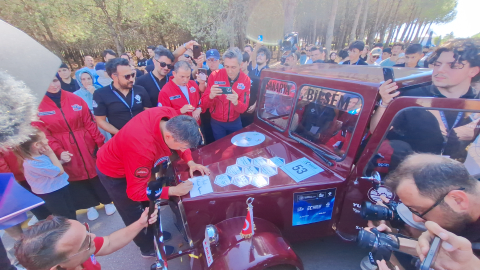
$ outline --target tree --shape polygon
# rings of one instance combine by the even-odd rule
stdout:
[[[325,41],[326,49],[326,55],[329,55],[331,49],[331,45],[333,38],[333,32],[335,21],[337,11],[338,3],[339,0],[333,0],[332,3],[331,11],[329,19],[329,21],[327,29],[326,42]]]

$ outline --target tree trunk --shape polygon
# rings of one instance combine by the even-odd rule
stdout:
[[[283,1],[284,15],[284,35],[286,34],[294,31],[294,25],[295,13],[297,2],[297,0],[285,0]]]
[[[364,41],[365,37],[365,30],[367,19],[368,13],[368,9],[370,0],[365,0],[364,4],[365,8],[362,20],[362,22],[359,34],[358,40]]]
[[[381,14],[380,12],[380,16],[379,18],[377,13],[377,16],[373,31],[374,33],[374,40],[375,38],[375,37],[378,32],[379,22],[380,24],[383,20],[384,16],[386,12],[382,12]],[[381,1],[379,0],[379,4],[377,12],[378,10],[379,12]]]
[[[417,23],[415,23],[410,34],[407,39],[406,44],[410,44],[411,41],[417,28],[419,25],[418,21]]]
[[[421,30],[424,23],[424,21],[421,21],[418,25],[418,27],[415,35],[413,39],[412,38],[412,42],[417,43],[420,31]]]
[[[356,32],[361,12],[363,6],[364,0],[360,0],[357,6],[356,13],[353,23],[353,25],[351,28],[350,36],[349,39],[349,43],[352,43],[356,38]]]
[[[384,43],[385,36],[387,29],[389,29],[390,24],[393,23],[394,19],[393,18],[393,12],[395,11],[394,7],[395,3],[393,0],[389,8],[388,7],[389,11],[388,17],[385,18],[384,21],[381,33],[380,34],[380,43]]]
[[[393,42],[393,43],[397,42],[400,31],[403,24],[401,26],[400,24],[397,28],[396,34],[394,39]]]
[[[325,45],[326,49],[326,55],[330,55],[329,54],[331,50],[331,45],[333,38],[333,32],[335,24],[335,20],[338,6],[338,1],[340,0],[332,0],[332,6],[328,24],[327,28],[327,32]]]
[[[117,51],[118,54],[122,54],[124,51],[124,45],[123,41],[119,32],[119,28],[118,27],[112,19],[106,7],[106,5],[105,0],[95,0],[96,6],[104,13],[107,25],[116,47]],[[118,17],[118,10],[117,12],[117,19]]]
[[[393,19],[390,24],[390,30],[387,39],[387,41],[384,47],[388,47],[388,43],[389,45],[391,41],[391,39],[396,28],[395,25],[397,18],[399,7],[402,1],[403,0],[398,0],[397,7],[396,5],[394,16],[393,14]]]
[[[400,39],[403,43],[405,40],[405,39],[408,35],[411,29],[413,22],[414,15],[416,10],[416,7],[414,7],[411,12],[409,18],[408,16],[407,24],[404,30]]]

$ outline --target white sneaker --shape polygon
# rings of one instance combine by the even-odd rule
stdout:
[[[29,219],[28,226],[32,226],[38,222],[39,221],[35,215],[34,214],[30,220]]]
[[[87,218],[91,221],[95,220],[99,217],[99,213],[98,212],[94,207],[92,207],[88,209],[87,214]]]
[[[116,211],[116,207],[112,204],[106,204],[105,207],[105,211],[107,215],[113,215]]]

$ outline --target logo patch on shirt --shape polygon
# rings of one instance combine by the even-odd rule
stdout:
[[[150,173],[150,169],[146,167],[140,167],[135,170],[134,176],[138,178],[146,178],[148,177]]]
[[[141,96],[140,97],[137,93],[137,95],[135,95],[135,99],[137,104],[138,104],[142,103]]]
[[[191,93],[195,93],[196,91],[195,87],[190,87],[189,89]]]
[[[82,110],[82,106],[78,105],[79,104],[76,104],[72,105],[73,112],[74,111],[81,111]]]
[[[169,156],[165,156],[165,157],[160,158],[154,163],[154,167],[155,167],[159,164],[164,162],[168,162],[169,160]]]
[[[90,257],[92,264],[95,265],[97,264],[96,258],[94,254],[93,253]]]
[[[162,107],[162,103],[158,102],[157,107]]]
[[[92,102],[92,106],[93,108],[97,108],[98,106],[98,105],[94,99]]]
[[[237,88],[241,90],[244,90],[245,89],[245,85],[242,83],[238,83]]]
[[[42,116],[53,115],[57,113],[54,111],[46,111],[44,112],[40,112],[39,111],[38,116]]]
[[[226,85],[226,82],[224,81],[214,81],[214,84],[217,85]]]
[[[170,100],[180,99],[182,97],[179,95],[174,95],[176,96],[172,96],[171,95]]]

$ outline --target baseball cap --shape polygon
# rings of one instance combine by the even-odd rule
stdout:
[[[380,55],[382,54],[382,50],[379,48],[374,48],[371,52],[372,55]]]
[[[96,70],[106,70],[105,64],[104,62],[100,62],[96,64],[95,69]]]
[[[206,52],[206,59],[213,58],[217,60],[221,59],[220,58],[220,55],[217,49],[211,49]]]
[[[59,68],[65,68],[69,69],[69,68],[66,63],[63,63],[63,61]]]
[[[414,228],[421,231],[425,231],[427,230],[423,222],[417,222],[413,220],[412,212],[402,203],[400,203],[397,207],[397,212],[400,217],[405,223]]]

